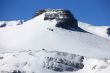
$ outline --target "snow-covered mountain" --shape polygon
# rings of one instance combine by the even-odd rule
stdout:
[[[66,73],[110,73],[110,40],[109,33],[110,35],[110,30],[109,26],[93,26],[79,21],[75,19],[75,18],[70,11],[66,10],[58,9],[47,9],[43,10],[40,10],[36,12],[35,16],[31,19],[25,22],[22,22],[21,25],[17,25],[18,23],[17,21],[14,25],[12,21],[9,21],[10,23],[5,23],[6,26],[2,26],[4,22],[0,22],[1,27],[0,30],[0,73],[50,73],[61,73],[59,72]],[[11,25],[10,27],[11,23],[12,22],[12,27]]]

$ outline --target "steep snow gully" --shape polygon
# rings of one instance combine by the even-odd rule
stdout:
[[[74,16],[69,10],[59,9],[44,9],[36,12],[32,19],[25,21],[21,20],[13,21],[0,21],[0,73],[110,73],[110,26],[93,26],[89,24],[78,21]]]

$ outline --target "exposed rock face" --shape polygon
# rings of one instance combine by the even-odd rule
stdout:
[[[71,29],[79,27],[78,26],[77,20],[75,19],[73,15],[69,10],[57,9],[47,9],[45,10],[41,10],[37,11],[35,16],[37,16],[43,13],[45,13],[44,21],[45,20],[51,20],[56,19],[57,21],[56,27],[64,28],[67,29]]]
[[[67,52],[51,51],[50,51],[43,49],[38,51],[33,50],[23,51],[16,52],[12,52],[0,53],[0,73],[54,73],[58,72],[59,73],[59,72],[63,73],[70,72],[75,72],[79,71],[80,72],[81,70],[81,73],[88,73],[88,70],[93,73],[99,73],[104,70],[109,69],[110,69],[110,60],[108,59],[101,60],[103,59],[86,58],[86,57],[75,54],[72,54]],[[103,73],[106,73],[106,70],[105,72]],[[95,63],[90,63],[93,62]]]
[[[108,36],[110,36],[110,28],[108,28],[107,31]]]
[[[77,55],[73,54],[70,54],[62,52],[58,52],[55,56],[56,57],[48,57],[44,58],[47,60],[45,61],[44,62],[44,66],[43,67],[47,69],[51,69],[52,70],[61,72],[64,71],[76,71],[83,68],[84,66],[82,62],[83,62],[84,57],[82,56]]]
[[[0,27],[6,27],[7,24],[5,23],[1,24],[0,23]]]
[[[0,62],[0,73],[37,73],[33,71],[35,70],[32,70],[32,68],[35,69],[37,68],[38,70],[39,68],[44,69],[51,70],[59,72],[68,71],[76,71],[82,69],[84,67],[83,62],[84,57],[79,55],[69,53],[54,51],[48,51],[44,49],[41,51],[34,51],[28,50],[30,51],[25,51],[10,53],[4,53],[0,54],[1,59],[0,60],[1,64]]]

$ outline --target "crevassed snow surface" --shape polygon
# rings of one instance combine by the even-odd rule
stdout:
[[[68,30],[61,28],[55,27],[55,26],[57,22],[56,20],[48,20],[44,21],[44,14],[43,14],[25,22],[22,23],[24,24],[17,26],[11,26],[3,28],[0,28],[0,71],[2,73],[44,73],[55,73],[57,72],[50,69],[46,69],[42,67],[43,61],[45,61],[45,58],[43,57],[55,57],[55,61],[58,57],[56,55],[50,54],[47,50],[47,52],[42,51],[40,52],[35,52],[42,49],[46,49],[50,51],[54,51],[65,52],[78,55],[84,56],[84,58],[83,62],[84,66],[83,69],[81,69],[77,71],[67,72],[68,71],[61,72],[63,73],[110,73],[110,40],[103,38],[105,34],[105,31],[102,30],[102,32],[94,32],[95,30],[91,31],[93,30],[90,28],[85,27],[82,22],[79,22],[78,25],[83,29],[87,31],[87,32],[74,31]],[[55,62],[55,63],[54,67],[57,68],[58,67],[64,67],[64,69],[69,68],[71,68],[71,66],[68,66],[68,62],[67,64],[61,63],[61,66],[60,65],[60,63]],[[69,58],[66,55],[66,59],[63,55],[64,60],[70,60],[69,62],[71,63],[71,59],[67,59]],[[50,66],[51,62],[53,67],[53,61],[50,61],[49,66]],[[33,51],[25,51],[27,50],[35,50]],[[80,60],[76,59],[74,59],[78,61],[74,63],[76,63]],[[79,63],[78,66],[80,66]],[[60,72],[58,72],[56,73],[60,73]],[[107,58],[109,59],[104,59]],[[24,53],[23,51],[24,49]]]

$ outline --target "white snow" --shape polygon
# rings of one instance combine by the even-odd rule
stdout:
[[[14,20],[12,21],[0,21],[0,26],[4,24],[6,24],[6,28],[8,26],[13,26],[20,25],[25,21],[23,20]]]
[[[55,57],[59,58],[60,55],[57,54],[60,52],[51,51],[47,51],[44,50],[40,51],[23,51],[11,53],[2,53],[1,52],[0,57],[3,57],[3,59],[0,59],[0,73],[10,73],[14,71],[21,71],[21,73],[34,73],[32,72],[37,73],[60,73],[60,72],[56,71],[54,71],[50,68],[51,69],[46,69],[42,66],[46,65],[44,63],[46,59],[46,57],[51,57],[55,58]],[[84,65],[83,69],[81,69],[77,71],[65,71],[61,72],[61,73],[109,73],[110,71],[110,60],[106,60],[105,58],[105,60],[92,58],[85,58],[83,63]],[[66,55],[64,54],[61,55],[62,58],[66,58],[71,61],[73,59],[69,59],[71,58],[67,55],[71,55],[70,56],[72,55],[68,53]],[[54,65],[58,66],[56,62],[55,64],[55,61],[53,61]],[[62,66],[62,62],[59,62],[59,66],[61,64]],[[74,59],[74,60],[78,60],[76,59],[78,58]],[[66,57],[67,56],[69,57]]]
[[[110,36],[107,35],[107,28],[110,28],[110,26],[95,26],[85,23],[79,21],[78,24],[79,22],[79,27],[80,27],[85,30],[96,35],[103,37],[110,40]]]
[[[47,49],[48,50],[55,50],[73,53],[75,53],[90,57],[98,57],[103,58],[108,57],[109,59],[110,47],[110,41],[95,35],[88,33],[75,31],[71,31],[60,28],[55,27],[55,25],[57,22],[56,20],[48,21],[44,21],[44,14],[41,15],[26,22],[22,25],[10,27],[0,28],[0,43],[1,51],[9,51],[27,49],[35,49],[39,50],[43,48]],[[48,28],[50,28],[54,30],[52,31],[48,30]]]
[[[105,31],[106,27],[94,27],[90,26],[87,24],[80,22],[78,24],[81,28],[91,33],[75,31],[68,30],[61,28],[55,27],[55,26],[57,22],[56,20],[52,20],[50,21],[48,20],[44,21],[44,14],[43,14],[34,18],[23,23],[22,25],[10,27],[0,28],[0,53],[4,53],[4,54],[0,54],[0,56],[6,57],[2,60],[0,60],[0,71],[4,70],[5,71],[10,71],[15,70],[13,69],[24,71],[24,70],[28,71],[25,73],[32,73],[33,70],[36,73],[56,73],[56,72],[49,70],[49,71],[41,68],[42,64],[41,62],[43,61],[42,57],[46,56],[46,53],[44,52],[41,54],[39,54],[33,52],[32,55],[27,54],[30,52],[24,52],[20,53],[20,51],[27,50],[34,50],[38,51],[44,48],[50,51],[69,52],[67,53],[78,54],[86,57],[84,60],[84,68],[81,70],[79,70],[71,73],[110,73],[110,60],[106,60],[106,62],[102,59],[106,58],[110,59],[110,40],[104,38],[110,38],[106,36]],[[19,69],[17,68],[18,64],[20,66]],[[5,54],[5,52],[13,52],[11,53],[7,53]],[[13,56],[17,54],[19,54],[15,57]],[[52,29],[54,31],[52,31],[48,29]],[[67,72],[61,72],[64,73],[69,73]],[[11,21],[9,24],[11,25]],[[28,62],[30,64],[27,64]],[[23,65],[25,65],[26,63],[26,66]],[[97,29],[97,33],[96,31]],[[37,56],[35,55],[37,54]],[[51,53],[50,55],[52,55]],[[13,22],[12,23],[13,25]],[[91,34],[92,33],[94,34]]]

